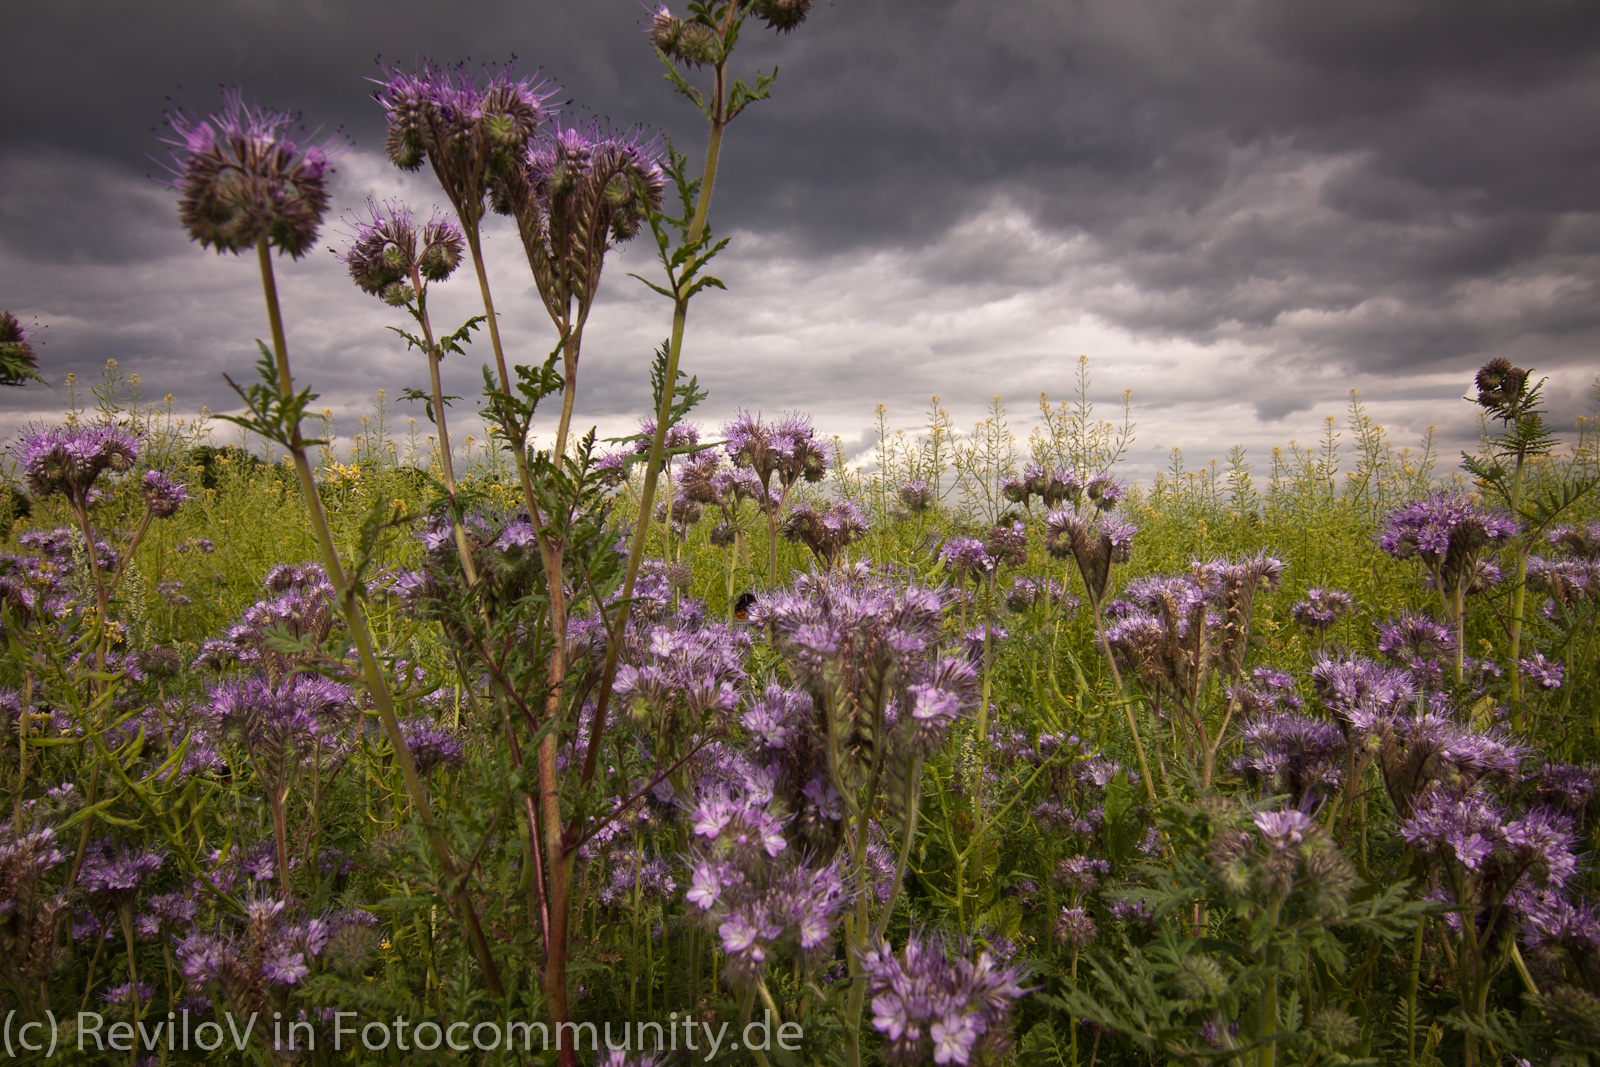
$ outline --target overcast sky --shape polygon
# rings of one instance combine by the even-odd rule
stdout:
[[[820,0],[809,21],[788,38],[752,26],[737,55],[742,69],[781,67],[773,100],[753,106],[729,129],[711,217],[732,243],[715,268],[729,287],[693,304],[683,365],[711,392],[702,415],[715,424],[739,409],[809,411],[823,430],[864,446],[879,401],[895,425],[914,428],[933,393],[967,426],[998,393],[1025,439],[1041,390],[1066,397],[1078,355],[1088,354],[1104,415],[1131,388],[1138,435],[1129,472],[1147,476],[1175,444],[1196,464],[1244,443],[1262,468],[1270,445],[1311,441],[1356,387],[1401,445],[1437,424],[1449,457],[1475,434],[1475,408],[1461,399],[1478,364],[1500,354],[1549,376],[1552,416],[1565,428],[1584,410],[1600,357],[1600,4],[1577,0]],[[221,83],[354,140],[337,171],[323,248],[341,243],[337,216],[375,195],[426,205],[440,198],[428,175],[402,175],[382,158],[382,112],[369,96],[376,59],[504,62],[550,77],[576,109],[669,134],[698,161],[705,145],[698,115],[662,81],[637,0],[384,0],[9,0],[0,84],[0,305],[39,325],[47,389],[34,385],[0,395],[0,433],[59,412],[64,374],[92,377],[109,357],[185,410],[233,408],[221,374],[247,375],[266,325],[253,258],[220,257],[186,241],[160,174],[158,132],[170,96],[213,110]],[[356,290],[326,249],[278,270],[296,370],[351,427],[375,389],[425,385],[425,367],[383,328],[404,318]],[[668,329],[669,306],[626,273],[653,273],[648,247],[613,253],[585,345],[579,419],[617,433],[647,405],[649,354]],[[486,252],[513,359],[533,363],[554,341],[513,234],[495,222]],[[472,315],[477,294],[468,273],[435,291],[436,322]],[[447,391],[472,395],[487,344],[447,367]]]

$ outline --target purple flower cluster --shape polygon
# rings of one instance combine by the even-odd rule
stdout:
[[[1517,661],[1524,675],[1532,685],[1546,691],[1551,691],[1560,688],[1563,683],[1565,675],[1564,664],[1547,659],[1541,652],[1535,651],[1528,657]]]
[[[616,133],[594,122],[583,127],[557,127],[531,141],[517,164],[497,175],[493,196],[495,210],[515,219],[536,284],[553,318],[562,322],[572,303],[586,309],[595,297],[606,250],[636,236],[649,211],[660,206],[665,182],[660,163],[661,145],[632,131]]]
[[[984,549],[997,565],[1012,566],[1021,566],[1027,562],[1029,546],[1027,526],[1019,520],[1009,524],[1000,524],[992,528],[984,541]]]
[[[1317,797],[1338,786],[1343,778],[1343,761],[1347,746],[1345,736],[1338,727],[1320,720],[1288,712],[1279,712],[1248,721],[1239,734],[1244,753],[1237,765],[1251,784],[1288,796],[1296,805],[1309,796]]]
[[[386,112],[388,128],[384,151],[401,170],[415,171],[428,161],[465,225],[476,230],[493,176],[509,172],[521,159],[528,142],[549,113],[545,103],[556,91],[528,79],[517,79],[510,65],[498,70],[485,69],[477,78],[462,67],[446,69],[425,62],[415,73],[385,65],[375,96]]]
[[[901,505],[912,515],[923,515],[937,504],[935,490],[924,480],[919,478],[906,481],[899,488],[897,494]]]
[[[267,1002],[263,998],[305,979],[332,939],[348,928],[364,928],[372,924],[371,916],[358,911],[339,915],[306,916],[289,907],[284,900],[264,897],[249,901],[242,929],[196,930],[177,943],[175,955],[186,983],[202,996],[214,982],[237,1009],[257,1010]]]
[[[708,713],[722,718],[732,714],[738,702],[738,689],[745,683],[744,655],[751,645],[748,633],[721,623],[703,621],[693,627],[665,622],[632,628],[616,678],[615,693],[636,717],[688,715],[693,721]]]
[[[1082,500],[1084,485],[1074,472],[1066,468],[1051,469],[1042,464],[1035,463],[1027,466],[1020,478],[1010,478],[1002,482],[1001,491],[1007,500],[1028,507],[1033,498],[1038,498],[1046,509],[1053,509],[1069,501],[1075,504]]]
[[[420,775],[427,775],[436,768],[457,769],[465,763],[465,739],[462,733],[443,726],[426,717],[401,721],[401,734]]]
[[[1103,519],[1097,523],[1083,520],[1073,511],[1061,510],[1049,514],[1046,519],[1045,547],[1057,559],[1073,558],[1093,604],[1098,604],[1103,601],[1110,584],[1110,568],[1113,563],[1126,562],[1131,556],[1131,540],[1137,530],[1136,526]]]
[[[1011,1006],[1025,991],[1020,985],[1022,971],[998,965],[987,951],[980,951],[975,961],[962,957],[951,960],[941,937],[912,935],[899,958],[885,945],[865,953],[861,962],[870,982],[874,1028],[885,1036],[884,1059],[891,1064],[917,1065],[929,1063],[967,1065],[995,1062],[1005,1051]]]
[[[87,507],[95,482],[106,472],[122,473],[131,469],[139,452],[140,438],[108,423],[102,424],[68,424],[45,428],[29,428],[19,436],[24,476],[30,493],[40,498],[64,494],[75,507]]]
[[[1424,563],[1454,617],[1457,602],[1476,586],[1482,586],[1488,577],[1478,569],[1484,553],[1514,537],[1520,529],[1514,519],[1491,512],[1465,497],[1440,493],[1394,511],[1385,520],[1378,542],[1383,550],[1398,559],[1417,558]]]
[[[1571,818],[1537,808],[1518,818],[1510,818],[1504,808],[1483,792],[1460,793],[1437,788],[1420,797],[1411,816],[1401,821],[1400,833],[1412,846],[1460,865],[1484,881],[1499,880],[1499,894],[1508,893],[1519,879],[1527,878],[1532,885],[1561,887],[1577,872],[1577,858],[1571,850],[1578,840]]]
[[[772,624],[778,650],[825,710],[826,737],[835,754],[829,765],[839,768],[851,781],[834,783],[842,794],[850,791],[864,751],[889,751],[892,732],[899,734],[901,758],[927,753],[939,745],[957,715],[972,704],[974,672],[963,658],[934,658],[943,606],[942,594],[901,580],[880,576],[859,564],[817,577],[799,576],[792,592],[777,592],[759,602],[752,615]]]
[[[224,90],[222,111],[199,119],[177,110],[165,118],[172,132],[173,184],[180,194],[179,217],[193,239],[220,252],[245,252],[264,240],[297,259],[312,248],[329,201],[325,178],[330,158],[338,153],[333,140],[302,149],[297,142],[306,135],[295,116],[245,104],[239,90]]]
[[[803,543],[825,566],[831,567],[842,557],[846,548],[866,535],[868,524],[858,504],[848,499],[830,504],[820,512],[810,504],[803,504],[793,509],[783,522],[780,528],[785,537],[792,541]]]
[[[1293,605],[1290,610],[1291,617],[1306,630],[1316,632],[1325,632],[1340,618],[1353,612],[1355,607],[1354,597],[1342,589],[1314,588],[1306,589],[1306,597]]]
[[[379,297],[391,305],[402,306],[415,297],[416,282],[446,281],[460,264],[465,242],[458,226],[435,211],[419,231],[410,207],[393,199],[381,205],[369,198],[365,216],[346,216],[351,238],[344,251],[334,253],[344,262],[354,283],[364,292]]]
[[[724,450],[737,468],[753,470],[765,490],[771,490],[773,477],[784,490],[801,480],[814,483],[820,480],[826,471],[827,457],[815,434],[809,418],[797,413],[786,414],[770,426],[757,416],[744,412],[723,428]]]
[[[938,552],[938,559],[955,577],[958,584],[969,578],[977,582],[983,581],[995,568],[995,560],[991,557],[982,541],[969,537],[953,537],[945,542]]]
[[[188,498],[187,486],[174,482],[166,473],[153,469],[146,472],[140,482],[140,489],[152,516],[156,518],[168,518],[174,515]]]

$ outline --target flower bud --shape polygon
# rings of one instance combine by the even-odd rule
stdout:
[[[1177,966],[1174,981],[1180,996],[1188,1000],[1204,1002],[1216,999],[1226,992],[1228,984],[1227,977],[1220,963],[1210,955],[1198,954],[1185,957]]]
[[[789,33],[806,19],[812,6],[812,0],[755,0],[752,10],[758,16],[764,19],[769,28],[781,33]]]

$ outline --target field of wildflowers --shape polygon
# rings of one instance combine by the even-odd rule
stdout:
[[[774,82],[733,76],[739,34],[798,29],[810,0],[698,0],[648,27],[670,80],[708,122],[708,154],[699,174],[666,142],[562,118],[547,87],[505,68],[383,67],[377,92],[395,166],[434,174],[454,211],[420,219],[402,202],[369,203],[340,253],[356,289],[393,307],[403,341],[431,371],[424,426],[397,437],[383,391],[344,458],[288,352],[274,274],[316,246],[330,206],[323,179],[335,150],[232,92],[215,115],[171,114],[168,135],[180,222],[202,247],[258,258],[267,320],[257,380],[238,384],[240,446],[146,403],[114,365],[86,401],[71,381],[67,417],[16,438],[0,560],[0,990],[7,1056],[40,1062],[796,1064],[1590,1064],[1600,1043],[1600,888],[1588,859],[1600,805],[1600,420],[1562,438],[1544,423],[1541,382],[1501,359],[1476,372],[1483,446],[1455,472],[1390,443],[1353,396],[1346,431],[1330,420],[1321,447],[1278,452],[1259,485],[1245,456],[1135,486],[1116,475],[1134,428],[1096,417],[1084,361],[1073,400],[1040,399],[1040,430],[1019,444],[999,400],[973,433],[959,433],[935,397],[921,431],[882,430],[873,465],[852,468],[802,413],[742,413],[721,427],[697,424],[689,310],[720,248],[709,214],[723,134]],[[573,424],[583,338],[608,249],[653,240],[667,334],[650,367],[656,404],[633,437],[603,443]],[[490,210],[513,219],[556,343],[525,366],[501,345],[480,228]],[[437,363],[481,355],[487,441],[452,437]],[[456,328],[429,317],[428,284],[473,270],[484,310]],[[24,329],[0,318],[0,382],[18,385],[39,371]],[[550,451],[521,447],[535,425],[554,430]]]

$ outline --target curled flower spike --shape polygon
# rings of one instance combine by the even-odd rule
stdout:
[[[138,454],[140,439],[110,424],[88,425],[79,424],[27,430],[19,438],[23,456],[24,475],[31,494],[41,497],[63,494],[77,505],[86,505],[95,482],[105,471],[124,472],[131,468]]]
[[[187,487],[174,481],[162,471],[150,470],[142,478],[140,488],[152,515],[157,518],[167,518],[177,513],[183,502],[188,499]]]
[[[477,226],[492,179],[514,169],[526,144],[548,113],[545,103],[557,90],[540,82],[515,77],[511,66],[485,71],[483,79],[473,78],[461,67],[448,70],[426,62],[414,74],[385,64],[374,96],[386,111],[389,125],[384,150],[394,164],[407,172],[416,170],[429,161],[450,200],[467,225]]]
[[[913,479],[902,484],[897,492],[901,504],[912,514],[919,515],[929,510],[935,503],[934,492],[925,480]]]
[[[650,210],[660,207],[665,185],[660,145],[636,131],[615,133],[595,123],[583,128],[565,128],[531,143],[519,162],[497,180],[494,191],[494,210],[514,218],[541,294],[553,316],[563,316],[572,300],[586,308],[596,293],[604,254],[613,246],[635,238]]]
[[[224,90],[222,111],[199,119],[180,111],[169,112],[165,119],[172,132],[173,186],[180,191],[179,217],[193,239],[220,252],[239,253],[253,248],[262,240],[298,259],[312,248],[329,199],[325,184],[329,161],[339,152],[335,140],[301,149],[299,141],[307,136],[296,116],[245,104],[239,89]]]
[[[390,304],[403,304],[414,296],[408,284],[414,273],[425,281],[445,281],[461,262],[464,239],[458,227],[435,212],[422,229],[420,247],[417,229],[411,208],[392,199],[380,205],[369,198],[366,217],[346,217],[351,230],[351,240],[344,252],[334,252],[347,266],[352,279],[364,292],[381,297]]]
[[[1325,632],[1341,617],[1354,611],[1355,605],[1353,597],[1347,592],[1337,589],[1310,588],[1306,590],[1306,598],[1295,603],[1290,610],[1291,615],[1299,625],[1310,631]]]
[[[834,502],[821,512],[809,504],[803,504],[793,510],[780,527],[781,531],[787,539],[805,544],[825,566],[832,566],[850,545],[865,535],[869,525],[857,503],[849,500]]]

